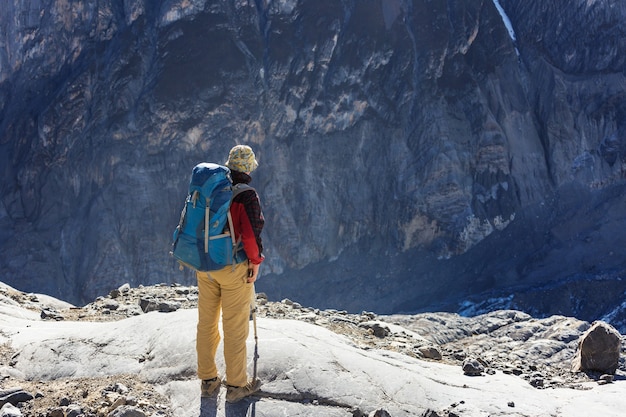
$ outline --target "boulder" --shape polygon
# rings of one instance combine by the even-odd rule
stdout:
[[[614,328],[610,325],[602,321],[598,321],[593,324],[591,328],[581,336],[573,363],[573,371],[595,371],[605,373],[614,374],[619,364],[619,360],[621,345],[621,334]]]
[[[474,358],[468,358],[463,362],[462,367],[464,374],[470,376],[479,376],[483,374],[484,368],[480,361]]]

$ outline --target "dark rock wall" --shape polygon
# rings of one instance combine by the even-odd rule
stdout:
[[[539,132],[544,139],[547,158],[546,163],[555,186],[571,180],[601,188],[616,177],[624,178],[624,165],[626,152],[626,96],[624,72],[626,65],[626,28],[623,23],[626,18],[626,9],[620,1],[596,2],[575,2],[563,8],[560,1],[549,5],[539,3],[508,0],[504,3],[510,12],[512,23],[516,27],[525,65],[532,76],[528,89],[528,95],[537,116]]]
[[[572,211],[598,194],[599,205],[588,210],[613,210],[618,227],[623,199],[620,193],[604,192],[623,183],[626,149],[624,131],[624,5],[617,2],[552,2],[500,0],[516,32],[513,40],[492,0],[165,1],[59,2],[3,2],[0,6],[0,153],[2,175],[0,215],[1,279],[23,290],[45,292],[81,304],[123,283],[192,282],[192,275],[177,270],[168,254],[171,232],[177,221],[192,165],[203,160],[223,162],[231,145],[248,142],[257,152],[261,165],[253,178],[264,204],[267,226],[264,235],[267,259],[259,287],[275,297],[291,297],[309,304],[384,312],[418,310],[434,306],[451,309],[462,298],[491,291],[522,294],[547,282],[573,280],[585,270],[573,261],[559,273],[560,259],[529,261],[549,258],[555,245],[544,225],[566,229],[558,236],[576,237],[555,212],[541,208],[560,203],[559,190],[574,185],[582,191],[566,201]],[[590,260],[600,273],[624,271],[623,261],[606,257],[605,248],[617,244],[615,230],[605,230],[602,247]],[[602,215],[584,230],[598,230]]]

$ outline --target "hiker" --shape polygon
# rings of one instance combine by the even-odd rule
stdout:
[[[264,225],[264,220],[258,195],[251,187],[235,196],[230,208],[236,240],[241,240],[246,255],[248,259],[235,265],[228,265],[218,270],[206,272],[196,271],[199,293],[198,306],[199,318],[197,328],[197,340],[198,376],[201,380],[201,397],[211,396],[222,382],[219,377],[215,360],[216,351],[220,340],[218,325],[221,308],[224,345],[224,357],[226,368],[226,375],[224,383],[227,387],[226,401],[235,402],[258,391],[261,385],[260,379],[248,379],[246,342],[249,332],[249,322],[251,301],[254,294],[254,283],[257,278],[260,264],[264,260],[262,244],[260,235]],[[231,149],[226,165],[231,171],[233,184],[248,184],[251,180],[250,173],[259,167],[254,152],[248,145],[237,145]]]

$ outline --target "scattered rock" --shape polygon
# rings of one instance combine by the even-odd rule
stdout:
[[[108,417],[146,417],[146,414],[140,409],[136,407],[132,406],[126,406],[126,405],[118,408],[108,414]]]
[[[158,304],[154,299],[150,298],[141,298],[139,302],[139,304],[143,312],[146,313],[153,311],[158,311]]]
[[[374,411],[369,414],[369,417],[391,417],[391,416],[386,410],[382,409],[379,409]]]
[[[350,410],[352,417],[366,417],[366,415],[362,410],[357,407],[353,408]]]
[[[44,320],[55,320],[59,321],[64,319],[62,315],[55,311],[49,309],[45,309],[41,311],[40,317]]]
[[[8,403],[17,406],[18,403],[25,402],[32,400],[34,396],[21,388],[12,388],[14,389],[2,390],[0,392],[0,407]]]
[[[83,415],[83,410],[81,406],[77,404],[71,404],[66,408],[65,413],[65,417],[79,417]]]
[[[388,326],[379,322],[375,322],[369,321],[371,322],[366,322],[359,324],[359,327],[365,328],[372,332],[373,335],[377,337],[382,338],[389,336],[390,331]]]
[[[435,360],[440,360],[442,359],[442,355],[440,351],[436,347],[432,346],[424,346],[426,347],[422,347],[418,348],[418,351],[423,358]]]
[[[544,387],[544,383],[545,381],[543,377],[539,376],[534,376],[529,380],[530,385],[536,388],[540,388]]]
[[[129,283],[126,283],[124,284],[118,288],[118,291],[122,294],[126,294],[130,292],[131,288]]]
[[[0,417],[21,417],[22,415],[20,409],[9,403],[6,403],[0,410]]]
[[[376,318],[376,314],[372,312],[363,311],[361,314],[362,317],[367,321],[375,320]]]
[[[126,401],[125,397],[121,396],[122,397],[118,397],[113,403],[110,408],[112,410],[114,410],[122,406],[126,405]]]
[[[119,383],[115,383],[113,387],[113,391],[118,393],[122,395],[125,395],[129,393],[129,388],[123,384],[118,382]]]
[[[469,359],[464,360],[462,366],[463,371],[465,375],[472,376],[479,376],[483,374],[484,368],[482,364],[476,359],[472,358],[467,358]]]
[[[57,407],[49,410],[47,416],[50,417],[65,417],[65,414],[63,409],[59,407]]]
[[[153,311],[157,311],[166,313],[175,311],[181,308],[181,303],[177,302],[167,301],[162,301],[152,298],[140,298],[139,304],[143,312],[146,313]]]
[[[160,302],[158,305],[158,311],[161,312],[167,313],[168,312],[173,312],[177,310],[181,307],[180,303],[176,302],[163,301],[165,302]]]
[[[621,335],[615,328],[604,322],[596,321],[588,331],[583,334],[579,340],[577,351],[573,361],[573,367],[574,371],[596,371],[610,374],[614,374],[618,367],[621,347]]]
[[[113,300],[108,300],[103,304],[103,308],[107,309],[108,310],[117,310],[119,307],[119,303]]]
[[[614,376],[609,374],[604,374],[603,376],[602,374],[598,380],[598,383],[599,385],[603,385],[611,383],[614,381]]]

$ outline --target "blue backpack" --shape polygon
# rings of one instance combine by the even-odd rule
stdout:
[[[193,168],[188,194],[181,214],[179,223],[173,234],[173,244],[171,253],[181,266],[185,266],[197,271],[211,271],[220,269],[225,266],[242,262],[247,259],[240,241],[236,241],[230,230],[234,230],[229,210],[233,198],[241,192],[253,188],[245,184],[232,185],[230,170],[226,167],[211,163],[200,163]]]

